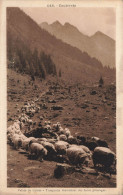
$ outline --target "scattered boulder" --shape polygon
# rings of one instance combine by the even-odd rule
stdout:
[[[54,173],[54,177],[56,178],[60,178],[64,176],[65,174],[69,174],[75,171],[75,167],[69,165],[64,163],[65,164],[58,163],[55,168]]]
[[[52,106],[51,109],[54,110],[63,110],[63,107],[59,105],[55,106]]]
[[[90,95],[96,95],[98,93],[94,90],[90,92]]]

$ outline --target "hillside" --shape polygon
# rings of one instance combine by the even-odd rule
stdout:
[[[45,22],[40,24],[41,27],[46,30],[53,35],[67,43],[78,48],[82,51],[86,51],[89,55],[96,58],[101,61],[104,66],[116,67],[115,66],[115,41],[111,38],[103,33],[99,31],[94,34],[95,35],[88,37],[90,36],[85,35],[79,31],[76,27],[68,23],[66,23],[63,25],[57,21],[49,25],[47,22]]]
[[[94,58],[92,58],[85,52],[82,53],[80,50],[75,47],[70,46],[69,44],[65,43],[58,39],[57,39],[46,31],[42,29],[28,16],[22,11],[18,8],[7,8],[7,38],[8,52],[10,48],[11,47],[13,54],[14,55],[15,55],[17,44],[19,47],[23,44],[22,43],[26,46],[23,47],[28,47],[31,51],[32,53],[35,49],[37,49],[39,53],[44,51],[47,55],[50,55],[52,60],[56,67],[57,73],[61,70],[62,76],[63,79],[68,80],[75,82],[77,81],[86,83],[89,82],[95,82],[99,80],[101,74],[104,77],[106,82],[111,82],[115,80],[115,71],[110,69],[104,68],[102,66],[101,62]],[[30,64],[28,64],[29,66],[30,68]]]
[[[40,123],[42,124],[46,121],[50,121],[52,125],[60,122],[63,128],[68,128],[73,136],[81,135],[87,137],[96,136],[106,141],[113,152],[116,152],[116,93],[114,85],[106,85],[102,88],[95,86],[85,86],[81,84],[68,85],[60,80],[55,80],[55,78],[50,78],[41,82],[38,78],[33,82],[28,79],[30,79],[26,74],[22,75],[12,70],[8,70],[7,87],[8,102],[7,107],[7,118],[8,120],[7,125],[8,127],[14,123],[15,119],[22,115],[22,108],[29,102],[35,101],[36,105],[41,106],[40,112],[34,114],[34,116],[30,118],[33,122],[31,126],[27,124],[22,128],[22,132],[25,132],[37,129]],[[16,187],[20,188],[29,187],[33,188],[52,187],[71,188],[75,187],[82,188],[110,188],[116,187],[116,176],[114,173],[110,178],[108,173],[96,170],[97,172],[94,171],[93,163],[90,164],[86,173],[82,173],[78,171],[66,174],[62,177],[58,179],[54,177],[54,170],[57,163],[63,162],[61,161],[48,160],[46,159],[42,162],[34,158],[30,158],[29,152],[22,149],[15,150],[13,146],[8,143],[7,146],[7,187]],[[60,104],[64,108],[61,110],[52,110],[51,108]],[[92,95],[92,91],[96,91],[96,93]],[[44,120],[40,120],[42,116]],[[46,106],[44,108],[44,101]],[[85,167],[82,168],[83,172]]]

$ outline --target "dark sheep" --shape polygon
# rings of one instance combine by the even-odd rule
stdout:
[[[98,145],[96,142],[92,141],[86,141],[84,145],[88,147],[92,152]]]
[[[100,139],[98,140],[97,141],[98,146],[103,147],[107,147],[108,149],[108,145],[106,141]]]
[[[97,147],[97,149],[96,147],[92,156],[94,167],[96,167],[96,165],[102,165],[105,169],[105,171],[109,171],[110,172],[110,176],[111,174],[110,169],[113,164],[114,166],[116,161],[116,157],[115,155],[109,148],[103,147]]]
[[[69,135],[67,142],[70,144],[74,144],[78,145],[78,141],[76,137],[70,136]]]
[[[79,145],[84,145],[86,141],[86,137],[78,135],[77,138]]]

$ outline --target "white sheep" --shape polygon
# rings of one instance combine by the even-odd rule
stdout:
[[[77,144],[78,142],[76,138],[77,137],[74,137],[70,135],[67,139],[68,143],[71,144]]]
[[[78,147],[79,146],[75,147],[76,146],[68,148],[66,152],[68,159],[70,163],[75,165],[79,165],[79,166],[83,164],[87,164],[85,165],[88,166],[89,159],[87,154],[83,149]]]
[[[58,133],[60,134],[64,134],[64,129],[61,127],[59,127]]]
[[[39,138],[36,140],[41,141],[47,141],[47,138]]]
[[[71,147],[79,148],[83,150],[85,151],[83,152],[87,152],[86,153],[90,160],[92,156],[92,154],[88,147],[87,147],[83,145],[79,145],[73,144],[68,147],[71,148],[69,147],[73,148]]]
[[[19,137],[14,137],[13,141],[14,147],[15,149],[19,149],[22,145],[22,139]]]
[[[57,139],[51,138],[47,138],[47,141],[53,144],[57,141],[59,140]]]
[[[51,130],[51,126],[47,124],[44,128],[47,130]]]
[[[91,137],[91,140],[93,141],[97,141],[101,138],[95,137]]]
[[[20,120],[19,122],[18,120],[14,122],[13,126],[15,129],[19,129],[20,131]]]
[[[7,133],[9,133],[13,132],[13,126],[11,124],[7,129]]]
[[[33,137],[29,137],[31,138],[27,138],[23,140],[22,141],[22,148],[27,151],[29,147],[29,144],[31,140],[35,140],[35,138]]]
[[[10,144],[14,143],[12,142],[12,138],[14,133],[10,132],[12,133],[8,133],[7,136],[7,138]]]
[[[51,122],[49,121],[45,121],[44,124],[47,125],[51,125]]]
[[[22,134],[21,130],[17,130],[16,128],[15,132],[16,134],[21,135]]]
[[[39,120],[43,120],[43,117],[42,116],[38,117],[41,119]]]
[[[62,127],[61,126],[60,122],[55,123],[57,124],[53,124],[53,129],[56,131],[60,131],[58,130]]]
[[[51,125],[51,122],[49,121],[45,121],[44,124],[47,125]]]
[[[21,139],[24,140],[28,138],[22,133],[20,136]]]
[[[40,107],[36,107],[36,111],[34,112],[39,113],[40,109]]]
[[[66,154],[66,150],[69,146],[69,144],[67,142],[63,141],[57,141],[54,145],[57,152],[57,153],[63,155],[61,154]]]
[[[29,125],[32,125],[33,123],[34,122],[30,119],[27,120],[27,121]]]
[[[47,154],[48,158],[50,158],[54,157],[54,156],[56,153],[55,147],[52,143],[45,141],[46,142],[42,142],[42,144],[44,147],[45,148],[46,148],[48,153]]]
[[[67,128],[65,128],[64,133],[67,137],[71,136],[71,133],[69,129]]]
[[[29,153],[30,151],[31,155],[35,155],[40,161],[43,161],[44,156],[48,155],[47,154],[47,151],[41,144],[37,143],[30,143],[29,148]]]
[[[22,131],[23,126],[24,128],[24,123],[22,122],[20,122],[20,128]]]
[[[67,139],[66,135],[62,134],[59,136],[59,140],[63,141],[67,141]]]

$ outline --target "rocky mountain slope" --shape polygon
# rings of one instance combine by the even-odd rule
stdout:
[[[115,66],[115,41],[111,38],[103,33],[99,31],[94,34],[95,35],[88,37],[90,36],[85,35],[79,31],[76,27],[68,23],[65,23],[63,26],[60,22],[56,21],[55,23],[49,24],[46,22],[40,24],[41,27],[46,30],[53,35],[65,42],[80,49],[82,51],[86,51],[90,56],[95,57],[101,61],[104,66],[116,67]]]
[[[57,73],[61,70],[62,77],[64,80],[68,80],[73,82],[77,82],[77,81],[85,83],[98,81],[101,75],[105,78],[105,82],[111,82],[115,80],[115,70],[104,68],[103,67],[100,61],[99,61],[95,58],[91,58],[86,52],[82,52],[77,48],[70,45],[56,38],[45,30],[41,29],[37,23],[35,22],[19,8],[7,8],[7,51],[11,48],[12,52],[12,56],[16,55],[16,51],[17,45],[23,50],[23,48],[27,48],[28,47],[32,52],[36,49],[40,52],[44,52],[51,57],[52,60],[56,67]],[[31,61],[28,65],[28,68],[31,69]],[[22,47],[23,43],[25,46]]]

